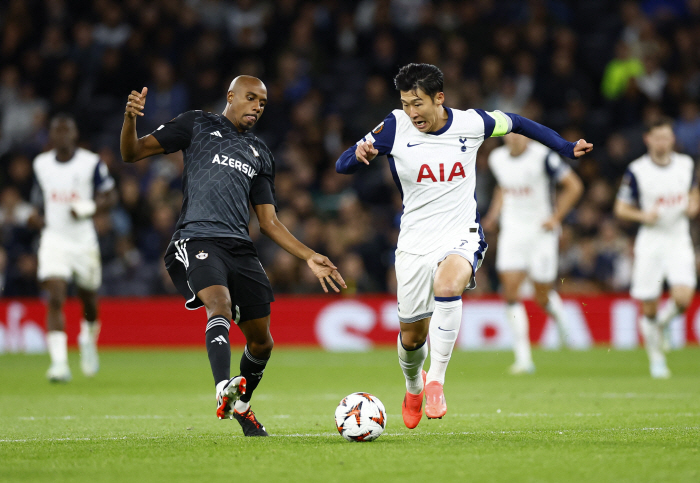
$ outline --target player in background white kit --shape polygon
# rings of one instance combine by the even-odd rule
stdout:
[[[662,347],[662,330],[677,316],[686,311],[694,296],[696,284],[696,270],[694,249],[689,230],[689,220],[695,217],[700,209],[700,191],[697,185],[694,163],[691,157],[673,151],[675,140],[671,120],[664,118],[650,125],[643,138],[649,152],[630,164],[622,182],[614,208],[615,215],[623,220],[641,223],[635,242],[632,279],[630,292],[632,297],[640,301],[642,314],[640,321],[640,326],[650,364],[650,373],[653,378],[667,378],[671,376]],[[671,300],[664,310],[657,315],[658,302],[662,292],[664,279],[669,283]]]
[[[567,329],[563,304],[553,285],[557,275],[558,261],[558,240],[562,221],[579,199],[584,189],[580,179],[568,165],[554,152],[544,146],[518,134],[510,133],[504,137],[505,145],[493,150],[489,157],[489,166],[497,182],[488,213],[483,217],[482,224],[487,231],[492,231],[500,221],[496,266],[507,305],[506,316],[511,328],[514,341],[515,362],[510,368],[511,374],[533,373],[535,369],[531,354],[529,334],[529,320],[524,306],[519,299],[519,289],[527,276],[532,280],[535,291],[535,300],[556,322],[562,343],[566,343]],[[552,207],[554,183],[560,184],[561,188]]]
[[[96,345],[100,329],[98,320],[97,291],[101,284],[101,265],[98,241],[92,218],[96,212],[109,210],[116,201],[115,184],[106,167],[97,154],[77,146],[78,132],[74,118],[61,114],[54,117],[50,123],[49,140],[54,149],[36,156],[33,166],[36,183],[36,203],[43,206],[43,226],[38,254],[38,278],[48,295],[47,328],[47,344],[52,363],[46,377],[53,382],[68,382],[71,378],[67,355],[67,341],[63,309],[69,281],[75,281],[77,293],[83,304],[83,317],[79,339],[82,372],[90,378],[100,369]]]
[[[447,411],[443,389],[446,369],[461,325],[463,290],[475,287],[475,274],[487,248],[479,221],[475,196],[475,167],[477,150],[485,138],[518,132],[542,142],[558,152],[572,158],[581,156],[592,149],[592,145],[581,140],[577,143],[567,142],[553,131],[518,115],[470,109],[465,111],[444,107],[443,74],[437,67],[427,64],[409,64],[401,68],[394,81],[404,110],[394,110],[370,133],[343,153],[336,163],[336,171],[350,174],[379,155],[387,155],[395,182],[401,193],[404,205],[395,262],[400,332],[397,343],[399,362],[405,376],[407,390],[402,407],[403,422],[410,428],[415,428],[421,420],[424,392],[426,400],[425,412],[428,418],[442,418]],[[430,333],[431,365],[427,377],[422,367],[429,351],[425,343]]]

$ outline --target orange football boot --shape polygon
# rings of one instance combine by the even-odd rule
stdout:
[[[426,399],[425,414],[430,419],[441,419],[446,413],[446,401],[444,396],[443,385],[436,381],[432,381],[425,386]]]
[[[412,394],[407,391],[402,404],[402,412],[403,420],[407,428],[414,429],[419,423],[422,417],[422,410],[423,400],[425,389],[420,394],[416,395]],[[426,372],[422,370],[422,376],[425,388]]]

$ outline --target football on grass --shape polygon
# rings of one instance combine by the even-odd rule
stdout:
[[[335,416],[336,426],[340,434],[348,441],[363,442],[373,441],[379,437],[384,431],[386,424],[386,412],[383,404],[377,397],[368,393],[358,392],[349,395],[341,400],[335,412]]]

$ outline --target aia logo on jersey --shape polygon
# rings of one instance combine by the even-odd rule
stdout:
[[[208,257],[208,253],[201,251],[195,256],[195,257],[200,260],[203,260],[207,258]]]
[[[52,191],[50,196],[51,202],[66,203],[71,203],[76,201],[80,199],[80,197],[78,193],[74,191]]]
[[[420,183],[424,180],[434,182],[452,181],[456,178],[467,178],[463,166],[460,162],[456,162],[452,167],[447,178],[445,176],[445,164],[440,163],[437,170],[437,174],[439,175],[439,181],[429,164],[424,164],[420,167],[417,179],[417,182]]]
[[[519,187],[515,187],[503,188],[503,194],[510,196],[530,196],[532,193],[532,189],[528,186],[521,186]]]
[[[660,207],[670,207],[682,204],[685,199],[685,194],[681,193],[676,194],[663,196],[658,197],[655,201],[655,206]]]

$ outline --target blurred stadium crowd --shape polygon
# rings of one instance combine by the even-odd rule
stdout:
[[[560,290],[572,292],[624,290],[629,286],[633,229],[614,220],[610,211],[625,165],[643,153],[643,124],[663,114],[674,117],[679,150],[697,158],[700,153],[700,0],[637,1],[489,0],[316,0],[8,0],[0,6],[0,279],[6,296],[36,295],[36,233],[24,226],[31,211],[32,159],[47,147],[47,121],[57,112],[73,113],[81,131],[81,145],[99,153],[116,179],[120,202],[110,215],[95,217],[102,251],[105,295],[141,295],[173,293],[161,260],[180,210],[182,159],[179,153],[125,165],[119,156],[119,136],[126,98],[131,89],[149,88],[145,117],[138,121],[141,136],[186,110],[199,109],[222,112],[230,79],[241,73],[261,77],[269,89],[269,104],[255,131],[275,152],[277,167],[276,186],[280,219],[302,241],[336,262],[352,292],[394,291],[393,255],[402,203],[383,159],[353,177],[335,174],[334,163],[340,153],[400,105],[391,80],[401,65],[410,62],[432,63],[444,70],[447,105],[462,109],[474,107],[520,113],[556,129],[568,140],[583,138],[594,143],[595,151],[574,166],[586,185],[584,197],[564,224],[560,248]],[[304,265],[259,234],[253,219],[250,229],[276,293],[318,293],[318,281]],[[501,142],[490,138],[481,148],[477,163],[479,212],[487,210],[494,181],[487,168],[488,153]],[[477,294],[498,291],[494,265],[497,233],[487,233],[489,252],[479,275]]]

